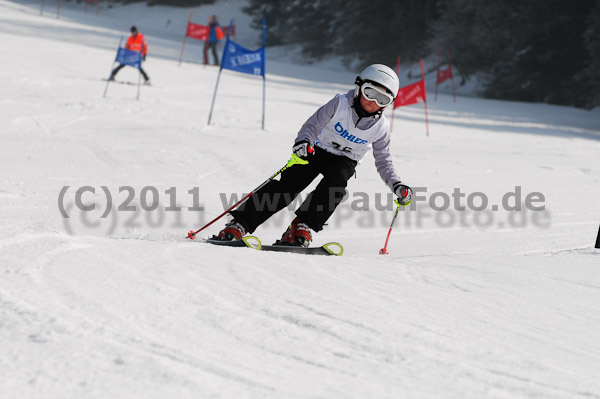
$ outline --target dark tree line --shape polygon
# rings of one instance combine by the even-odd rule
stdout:
[[[139,3],[143,2],[150,6],[154,6],[158,5],[178,7],[194,7],[209,4],[213,4],[217,0],[98,0],[96,1],[111,4],[126,4]],[[69,1],[73,1],[77,3],[82,3],[86,0],[66,0]]]
[[[442,0],[439,5],[440,17],[434,27],[436,40],[444,46],[451,49],[454,63],[465,77],[478,73],[483,74],[486,85],[485,95],[489,97],[523,101],[545,102],[591,108],[600,105],[598,99],[600,66],[599,59],[600,23],[599,18],[600,0],[527,0],[516,2],[509,0],[498,0],[491,2],[480,0]]]
[[[358,60],[366,64],[373,59],[385,60],[389,65],[394,63],[400,49],[404,50],[403,56],[410,60],[416,59],[424,53],[421,49],[428,37],[428,26],[435,20],[437,0],[374,0],[370,1],[346,0],[285,1],[281,0],[248,0],[248,6],[243,10],[254,17],[255,28],[260,26],[262,18],[266,18],[269,31],[268,45],[295,44],[301,45],[304,55],[316,59],[329,55],[336,55]]]
[[[458,68],[464,81],[476,74],[485,84],[485,96],[510,100],[543,102],[589,108],[600,106],[600,0],[493,0],[319,0],[313,1],[249,0],[244,11],[253,16],[257,28],[266,17],[269,31],[268,45],[298,44],[309,59],[317,59],[329,55],[340,56],[347,60],[358,60],[364,65],[374,62],[381,62],[393,66],[397,55],[409,63],[434,54],[438,46],[451,51],[453,65]]]

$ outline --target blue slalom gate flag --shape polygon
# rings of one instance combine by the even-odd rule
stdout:
[[[131,50],[121,47],[123,40],[123,36],[121,36],[116,57],[113,63],[114,68],[114,62],[117,62],[123,65],[131,66],[137,68],[139,72],[138,82],[137,99],[139,99],[140,95],[140,78],[142,74],[141,65],[142,61],[142,57],[141,52]],[[106,96],[110,81],[115,79],[113,75],[119,69],[111,69],[111,73],[108,79],[107,79],[103,97],[107,97]]]
[[[119,47],[115,61],[125,65],[128,65],[139,69],[141,67],[142,57],[141,53],[137,51],[134,51]]]
[[[256,50],[250,50],[228,39],[223,52],[221,68],[254,75],[265,75],[265,47],[262,47]]]
[[[231,40],[228,33],[227,39],[221,60],[221,66],[218,74],[208,119],[208,125],[210,125],[213,110],[216,98],[217,91],[222,70],[227,69],[243,73],[262,76],[263,86],[262,117],[262,128],[264,131],[265,111],[266,75],[266,21],[263,17],[263,46],[256,50],[250,50],[238,44]],[[228,32],[232,32],[233,18],[229,26]]]

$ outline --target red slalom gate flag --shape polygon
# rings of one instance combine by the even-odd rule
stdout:
[[[426,102],[425,80],[421,80],[412,84],[399,89],[397,96],[394,102],[394,108],[410,105],[422,102]]]
[[[187,27],[186,36],[192,38],[199,40],[204,41],[208,40],[209,32],[209,27],[207,26],[189,22]]]
[[[420,63],[422,78],[421,80],[407,86],[400,88],[395,99],[393,108],[410,105],[423,102],[424,104],[426,127],[426,133],[429,137],[428,117],[425,75],[423,61],[421,58]]]
[[[437,82],[435,83],[439,84],[445,81],[445,80],[452,79],[453,75],[451,66],[450,65],[444,70],[438,70],[437,77]]]
[[[437,102],[437,97],[438,87],[441,83],[447,80],[451,80],[452,84],[452,88],[453,98],[454,102],[456,102],[455,88],[453,77],[451,59],[449,49],[447,52],[448,61],[448,65],[446,69],[440,69],[441,62],[440,58],[441,52],[440,48],[438,46],[438,54],[436,84],[435,95],[435,99]]]
[[[181,66],[184,54],[186,42],[188,37],[202,41],[207,41],[209,37],[209,33],[210,31],[209,26],[197,24],[192,22],[191,23],[193,12],[190,12],[186,32],[184,36],[180,56],[179,62],[179,66]]]

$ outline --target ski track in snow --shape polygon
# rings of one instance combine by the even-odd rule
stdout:
[[[226,195],[247,193],[284,164],[298,128],[323,102],[352,86],[353,73],[337,72],[327,64],[304,66],[290,63],[285,57],[268,61],[266,131],[260,130],[261,79],[223,71],[211,127],[205,124],[218,69],[199,65],[198,47],[191,45],[184,64],[177,68],[181,31],[189,10],[131,5],[85,15],[77,4],[66,3],[58,20],[50,4],[40,17],[38,2],[0,0],[0,51],[5,55],[0,76],[1,103],[0,120],[0,277],[0,397],[5,398],[487,398],[600,398],[600,252],[592,247],[600,218],[596,200],[600,197],[600,114],[572,108],[458,97],[456,104],[446,93],[430,103],[430,137],[425,137],[422,106],[396,109],[392,148],[396,165],[406,182],[436,192],[485,192],[493,205],[517,186],[544,194],[546,213],[491,213],[493,223],[478,228],[476,215],[402,210],[390,238],[389,255],[379,256],[394,210],[352,212],[350,196],[314,242],[340,241],[345,247],[342,258],[259,252],[243,248],[222,248],[184,240],[186,231],[198,228],[222,212]],[[101,97],[118,38],[134,22],[150,42],[150,55],[145,67],[155,85],[143,88],[138,102],[132,85],[110,85],[107,98]],[[349,193],[387,194],[368,155],[349,184]],[[146,213],[139,211],[144,187],[157,187],[162,208],[170,203],[165,191],[175,186],[182,212]],[[225,19],[235,15],[245,41],[251,33],[239,11],[240,0],[195,9],[195,16],[216,12]],[[122,186],[133,187],[136,212],[114,211],[101,220],[106,204],[101,185],[112,191],[115,208],[123,202]],[[279,237],[293,216],[287,209],[256,232],[265,244]],[[77,187],[94,186],[97,194],[86,193],[85,201],[98,204],[97,210],[84,215],[75,205]],[[186,192],[196,186],[204,213],[188,211],[193,199]],[[63,204],[71,218],[62,218],[56,197],[68,185]],[[135,72],[126,68],[118,76],[124,82],[137,82]],[[214,235],[221,225],[220,221],[201,234]]]

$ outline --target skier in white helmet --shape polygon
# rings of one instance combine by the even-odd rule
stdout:
[[[364,69],[356,79],[354,89],[338,95],[317,110],[302,126],[293,145],[293,153],[309,162],[305,165],[295,165],[283,171],[279,181],[273,180],[253,195],[236,210],[230,212],[233,218],[215,238],[223,240],[240,240],[246,233],[251,233],[271,216],[288,205],[320,174],[324,177],[296,212],[296,217],[275,245],[308,246],[312,240],[312,232],[320,231],[346,193],[347,180],[355,174],[355,168],[369,150],[373,149],[376,167],[384,183],[397,195],[399,204],[408,206],[412,197],[412,189],[403,183],[395,170],[389,150],[390,142],[389,124],[383,113],[384,108],[392,105],[399,89],[399,79],[392,69],[382,64],[373,64]]]

